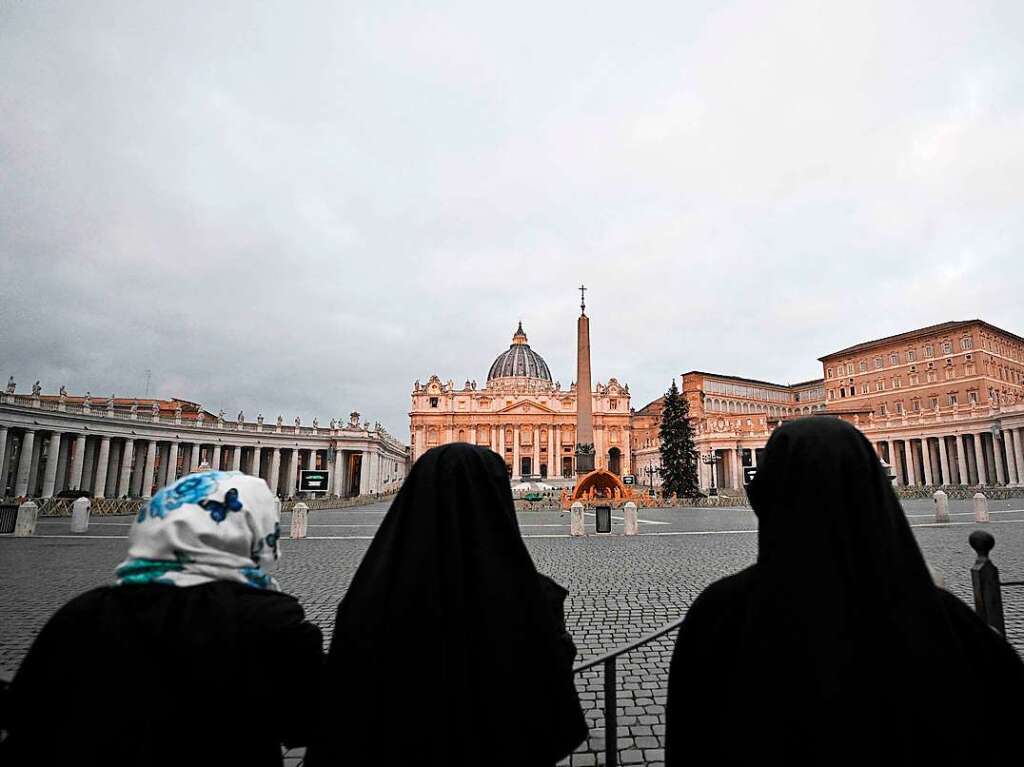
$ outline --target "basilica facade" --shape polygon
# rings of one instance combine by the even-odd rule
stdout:
[[[433,374],[424,385],[417,381],[411,394],[410,429],[413,461],[431,447],[456,442],[465,442],[488,447],[503,457],[512,480],[570,478],[576,473],[577,386],[573,383],[566,389],[553,379],[545,360],[531,346],[520,322],[508,350],[500,353],[491,365],[484,385],[480,388],[475,381],[466,380],[462,388]],[[629,387],[612,378],[605,384],[598,382],[587,395],[592,398],[595,466],[620,474],[629,474],[631,452]]]

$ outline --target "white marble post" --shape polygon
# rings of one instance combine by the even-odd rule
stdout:
[[[952,483],[945,436],[941,436],[938,441],[940,458],[941,480],[941,485],[951,485]]]
[[[106,493],[108,466],[110,453],[111,439],[108,435],[101,438],[97,462],[94,487],[92,495],[98,498],[104,498]]]
[[[986,523],[990,521],[988,502],[986,496],[979,492],[973,496],[975,519],[975,523]]]
[[[79,534],[88,532],[89,520],[91,508],[91,501],[87,498],[78,498],[72,504],[71,527],[71,532]]]
[[[295,503],[292,512],[290,534],[291,539],[301,539],[305,538],[307,534],[308,512],[308,506],[304,503]]]
[[[18,465],[16,477],[14,494],[18,497],[27,496],[28,490],[31,469],[32,457],[35,440],[35,430],[25,430],[20,443]]]
[[[255,446],[253,449],[253,453],[251,463],[251,469],[250,473],[254,476],[259,477],[261,470],[261,447]]]
[[[625,504],[623,508],[624,526],[624,534],[627,536],[634,536],[638,534],[638,528],[637,507],[635,503],[631,501]]]
[[[47,452],[47,457],[44,472],[42,492],[42,498],[49,498],[53,496],[56,477],[57,466],[59,458],[61,441],[61,434],[58,432],[52,432],[48,443]]]
[[[141,491],[140,495],[144,499],[152,498],[152,492],[157,443],[154,439],[148,441],[143,472]]]
[[[134,456],[134,440],[130,438],[124,440],[122,452],[121,469],[118,484],[117,497],[122,498],[127,496],[129,492],[132,472],[132,467]]]
[[[940,490],[933,493],[933,498],[935,505],[935,523],[948,523],[950,519],[948,504],[948,497],[946,493]]]
[[[979,433],[973,435],[975,457],[977,468],[978,481],[979,485],[987,485],[987,476],[985,464],[985,459],[982,442],[982,435]]]
[[[81,489],[84,467],[84,461],[86,438],[85,434],[78,434],[75,440],[74,447],[74,454],[69,485],[70,489],[74,490]]]
[[[585,536],[584,515],[584,508],[582,502],[576,501],[571,505],[570,512],[570,535],[574,537]]]
[[[957,458],[957,462],[959,477],[959,485],[966,486],[970,484],[970,479],[966,455],[966,450],[967,444],[966,440],[967,434],[956,435]]]
[[[19,506],[16,519],[15,529],[13,535],[16,537],[25,537],[34,535],[38,519],[38,507],[33,501],[29,500]]]

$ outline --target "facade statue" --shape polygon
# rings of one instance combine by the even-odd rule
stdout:
[[[138,402],[137,400],[133,400],[130,407],[130,413],[134,414],[137,413],[138,409]]]
[[[225,411],[221,408],[218,413],[217,420],[219,425],[222,425],[224,423],[224,419]]]
[[[87,391],[83,401],[83,406],[87,408],[91,406],[91,395],[89,391]]]
[[[299,429],[301,425],[301,421],[300,417],[296,416],[294,420],[294,425],[297,431]]]
[[[358,411],[352,411],[350,414],[350,425],[354,427],[358,428],[361,415]]]
[[[159,401],[154,401],[151,406],[151,409],[154,416],[158,415],[160,411]]]
[[[7,394],[14,394],[16,389],[16,385],[15,380],[11,375],[7,384],[6,391]]]
[[[32,390],[32,395],[37,398],[41,392],[41,387],[40,382],[38,379],[33,385]]]
[[[59,389],[59,396],[63,398],[67,396],[67,392],[66,387],[67,386],[61,385]]]
[[[314,430],[318,428],[319,424],[317,416],[312,419],[312,427]]]
[[[175,412],[175,419],[180,421],[182,413],[182,408],[180,404],[180,403],[176,405]]]
[[[257,417],[257,423],[261,426],[264,422],[264,418],[260,412]]]
[[[421,388],[421,384],[418,378],[415,382],[414,385],[414,392],[419,392]]]
[[[279,414],[279,415],[276,420],[276,425],[280,428],[283,424],[283,419],[282,415]]]
[[[331,430],[335,430],[337,426],[337,421],[333,418],[329,421],[330,427]]]
[[[244,423],[245,418],[244,417],[244,412],[240,410],[237,417],[237,421],[240,423]]]
[[[106,401],[106,408],[112,411],[114,408],[114,396],[112,393]],[[86,395],[86,400],[90,399],[88,391]]]

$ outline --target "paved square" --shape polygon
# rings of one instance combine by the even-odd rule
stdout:
[[[568,588],[567,623],[584,660],[644,635],[681,615],[706,585],[751,563],[756,558],[756,519],[749,509],[671,509],[641,511],[640,536],[567,538],[568,515],[557,512],[532,512],[519,514],[522,533],[538,567]],[[110,581],[114,567],[123,559],[130,518],[94,518],[87,536],[71,536],[68,519],[43,519],[37,537],[22,540],[0,535],[0,675],[11,677],[40,627],[59,606],[78,593]],[[283,542],[284,557],[278,575],[284,589],[300,598],[310,619],[319,624],[329,642],[335,609],[387,508],[386,503],[356,509],[311,513],[308,539]],[[622,763],[659,763],[663,758],[665,687],[674,634],[627,655],[619,664],[618,720]],[[966,537],[976,527],[970,507],[966,502],[952,502],[953,521],[949,525],[933,526],[931,501],[909,501],[904,505],[924,554],[952,592],[971,604],[969,568],[975,558]],[[988,527],[998,541],[992,555],[1005,580],[1024,579],[1024,499],[992,502],[992,522]],[[578,686],[591,728],[591,738],[571,760],[573,766],[603,763],[602,673],[596,669],[578,676]],[[1019,651],[1024,650],[1024,588],[1004,591],[1008,636]],[[593,529],[593,517],[587,517],[588,531]],[[621,518],[615,518],[616,531],[621,530]]]

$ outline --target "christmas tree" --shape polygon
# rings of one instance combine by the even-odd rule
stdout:
[[[685,397],[681,396],[674,380],[665,396],[659,433],[660,437],[661,472],[663,493],[668,494],[674,493],[680,497],[693,497],[699,493],[699,486],[697,462],[698,458],[689,417],[689,404]]]

